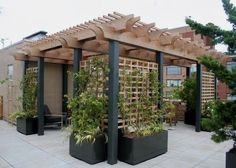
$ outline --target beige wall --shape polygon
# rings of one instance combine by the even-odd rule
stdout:
[[[0,85],[0,93],[3,97],[3,111],[4,119],[7,120],[9,113],[17,111],[17,108],[22,105],[16,101],[17,97],[22,96],[22,90],[20,90],[20,81],[22,80],[23,76],[24,62],[22,61],[16,61],[13,56],[10,56],[9,52],[3,51],[5,50],[0,50],[0,80],[6,79],[7,77],[7,65],[12,64],[13,64],[13,80],[9,81],[2,85]],[[47,104],[50,109],[52,113],[58,113],[62,112],[62,65],[58,64],[45,63],[44,84],[44,94],[45,104]],[[73,78],[69,77],[68,82],[68,90],[71,95],[72,95],[72,79]],[[33,67],[37,66],[37,62],[31,62],[29,66]],[[72,66],[70,66],[70,70],[72,70]]]
[[[44,80],[44,103],[47,104],[52,113],[58,113],[62,112],[62,66],[59,64],[57,64],[45,63]]]
[[[8,81],[2,85],[0,85],[0,95],[4,96],[3,97],[3,117],[6,121],[7,120],[9,113],[16,111],[22,105],[17,102],[17,97],[22,96],[22,90],[19,89],[20,82],[23,76],[23,66],[24,66],[23,62],[19,61],[15,61],[14,57],[10,55],[9,51],[7,50],[1,50],[0,53],[0,80],[6,79],[8,77],[7,74],[7,69],[9,64],[12,64],[13,66],[13,79],[12,81]]]

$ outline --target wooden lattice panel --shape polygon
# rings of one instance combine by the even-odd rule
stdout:
[[[121,57],[119,57],[119,86],[120,90],[119,95],[121,96],[125,94],[130,93],[130,97],[128,99],[124,104],[125,108],[130,108],[130,106],[134,107],[134,110],[126,116],[126,120],[125,121],[121,114],[119,114],[118,121],[118,128],[122,128],[127,127],[127,125],[131,122],[135,122],[136,118],[138,118],[137,116],[139,115],[139,119],[142,119],[142,117],[139,113],[135,108],[136,105],[137,107],[140,103],[140,98],[141,94],[146,87],[145,85],[149,84],[142,76],[133,74],[132,77],[131,85],[129,86],[126,85],[126,81],[125,77],[124,72],[130,74],[136,71],[139,71],[143,76],[147,75],[150,71],[155,70],[156,72],[158,67],[157,63],[150,62],[138,60],[136,59],[132,59]],[[82,61],[81,61],[80,65],[81,69],[88,68],[89,68],[89,63],[90,59]],[[102,120],[101,124],[103,128],[107,127],[108,123],[107,114],[103,120]],[[109,56],[105,55],[103,56],[99,56],[100,59],[103,59],[104,63],[108,63],[108,57]],[[154,110],[158,109],[157,108],[157,105],[154,104],[150,107]],[[149,91],[147,91],[146,95],[153,94]],[[98,90],[102,91],[102,89],[102,88]],[[103,94],[102,92],[100,93]]]
[[[38,68],[36,67],[29,67],[31,68],[28,68],[27,67],[26,72],[31,72],[37,74],[38,72]]]
[[[215,96],[215,78],[214,73],[208,72],[202,72],[202,110],[204,110],[204,107],[206,103],[212,100],[214,100]]]
[[[158,66],[156,63],[152,62],[143,61],[135,59],[129,59],[120,57],[119,61],[119,85],[120,91],[119,93],[121,97],[124,97],[124,95],[131,95],[125,100],[124,107],[128,109],[129,109],[133,108],[132,112],[130,112],[128,116],[125,116],[126,120],[125,121],[123,116],[123,119],[119,120],[118,125],[119,128],[127,127],[127,125],[132,125],[136,120],[138,117],[141,121],[143,117],[140,113],[142,113],[141,112],[137,110],[139,105],[142,103],[141,97],[144,92],[146,92],[146,97],[150,94],[152,94],[150,90],[146,90],[147,86],[151,85],[150,84],[146,77],[150,71],[154,70],[157,71]],[[131,74],[132,78],[130,84],[127,85],[127,79],[125,79],[125,74],[123,73],[126,73]],[[150,107],[153,111],[156,110],[157,106],[156,104],[152,104]],[[136,74],[136,72],[140,73],[141,74]]]
[[[31,67],[26,69],[26,73],[32,73],[34,76],[34,82],[37,83],[37,82],[38,68],[36,67]]]

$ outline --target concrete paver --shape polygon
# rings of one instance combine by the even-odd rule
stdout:
[[[0,121],[0,168],[67,168],[88,168],[92,167],[97,168],[127,168],[131,167],[144,168],[214,168],[225,168],[225,152],[229,150],[232,146],[233,142],[229,141],[217,144],[210,140],[211,133],[205,132],[196,133],[193,126],[185,125],[180,122],[177,125],[174,130],[170,130],[169,133],[168,152],[165,154],[142,163],[135,166],[132,166],[122,162],[118,162],[118,164],[112,166],[104,162],[94,165],[90,165],[74,158],[69,155],[69,141],[67,133],[65,130],[46,130],[44,136],[32,135],[26,136],[17,132],[15,126],[10,125],[4,121]]]

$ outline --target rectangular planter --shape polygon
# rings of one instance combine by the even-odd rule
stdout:
[[[236,168],[236,153],[235,152],[233,153],[231,149],[230,151],[226,153],[226,168]]]
[[[23,134],[27,135],[36,134],[38,131],[38,119],[36,118],[17,118],[17,131]]]
[[[83,142],[80,144],[76,144],[76,141],[73,135],[72,137],[71,135],[70,139],[69,152],[71,156],[86,162],[90,164],[94,164],[105,161],[107,157],[107,154],[106,141],[104,136],[101,136],[97,137],[94,143],[87,142]]]
[[[127,163],[133,165],[135,165],[139,163],[155,157],[162,154],[166,153],[168,148],[168,132],[164,130],[164,131],[161,132],[153,135],[143,137],[133,138],[123,137],[119,137],[118,154],[118,156],[119,160]]]

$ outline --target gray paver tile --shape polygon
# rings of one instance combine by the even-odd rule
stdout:
[[[40,167],[53,168],[129,168],[133,167],[138,168],[212,168],[210,167],[219,168],[223,168],[225,165],[225,152],[229,150],[232,146],[233,142],[229,141],[219,144],[210,141],[211,133],[205,132],[196,133],[193,126],[185,125],[183,123],[179,122],[174,130],[170,130],[169,133],[168,152],[165,154],[134,166],[118,161],[118,164],[112,166],[104,162],[94,165],[90,165],[84,162],[74,158],[69,155],[69,140],[66,136],[65,130],[62,131],[58,130],[45,130],[45,136],[40,136],[34,135],[26,136],[16,132],[15,127],[10,125],[3,121],[0,121],[0,168],[8,168],[13,166],[16,168],[36,168]]]

